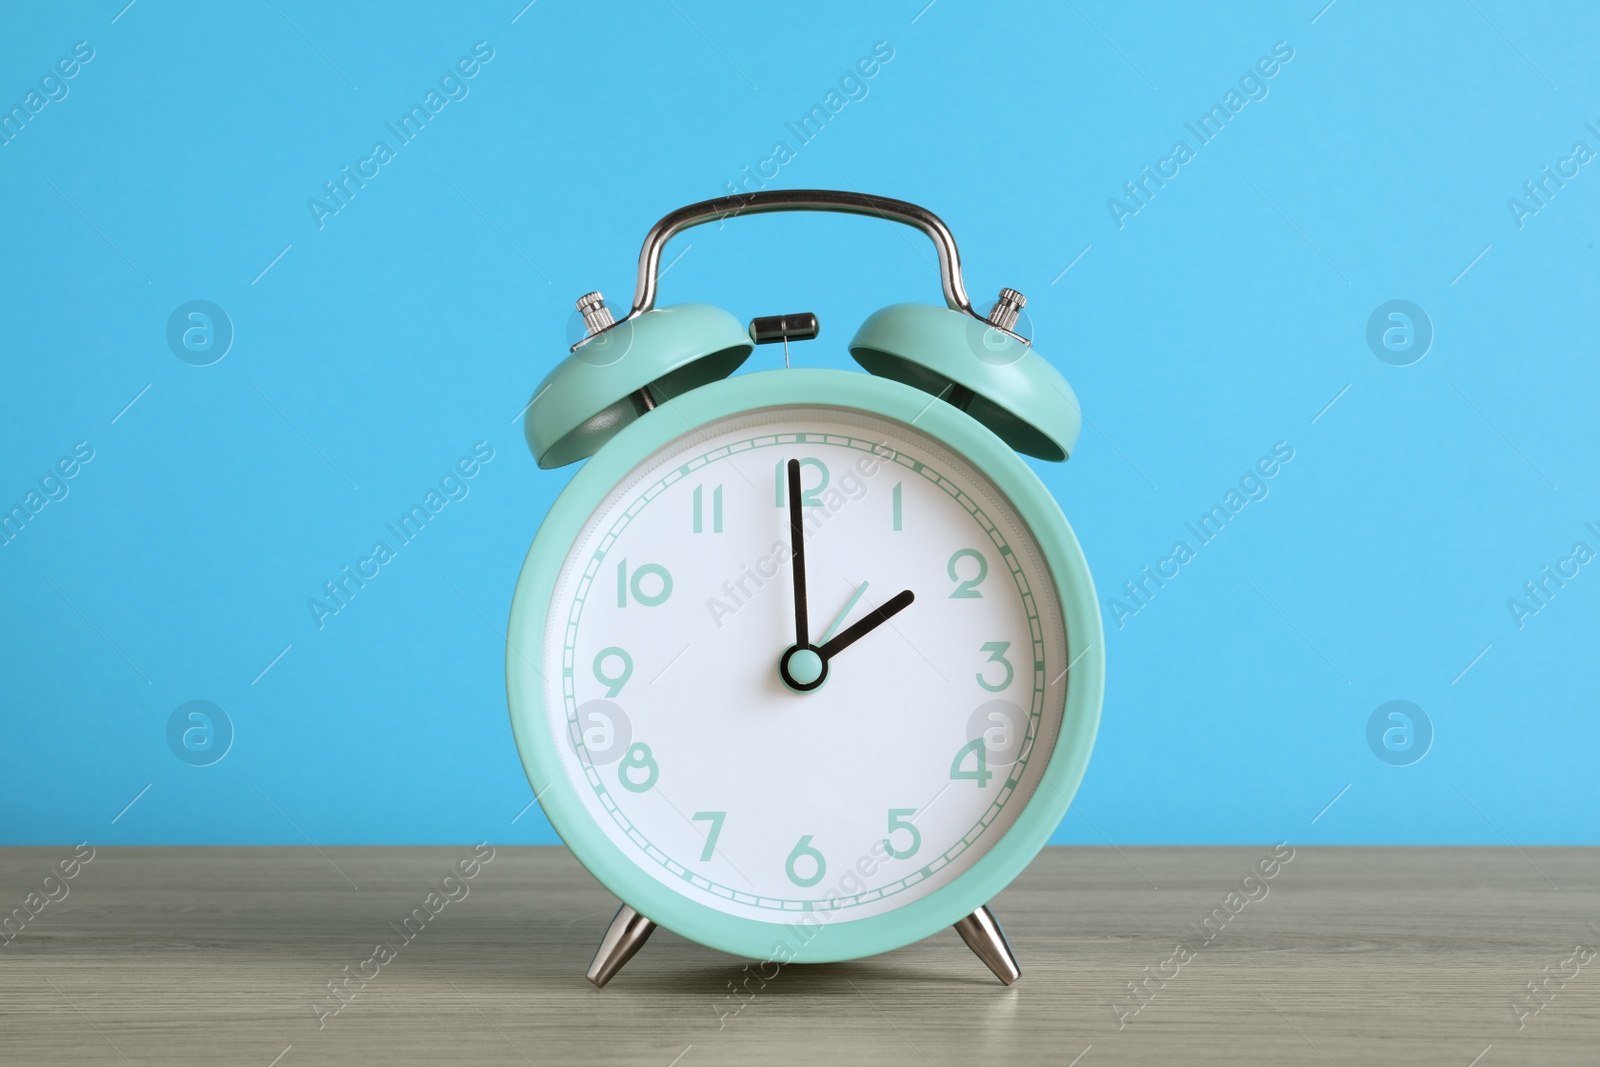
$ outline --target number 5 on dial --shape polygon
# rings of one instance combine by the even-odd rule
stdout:
[[[888,809],[888,829],[891,836],[886,838],[884,842],[887,853],[891,858],[900,859],[910,858],[919,850],[921,842],[920,832],[909,817],[914,816],[917,809],[913,808]],[[904,850],[895,849],[892,836],[895,831],[904,829],[910,833],[910,842]]]

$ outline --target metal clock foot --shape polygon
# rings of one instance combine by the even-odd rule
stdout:
[[[1000,925],[986,905],[982,906],[973,913],[956,923],[954,927],[965,943],[1007,987],[1020,980],[1021,972],[1019,966]]]
[[[586,976],[597,988],[603,988],[646,942],[656,927],[655,923],[639,914],[627,905],[621,905],[597,949]]]

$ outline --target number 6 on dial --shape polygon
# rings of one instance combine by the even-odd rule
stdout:
[[[826,869],[826,862],[821,852],[811,846],[812,835],[803,835],[787,858],[786,870],[788,877],[794,884],[803,888],[814,886],[823,879]],[[815,864],[815,872],[808,877],[799,876],[796,867],[796,861],[803,857],[809,857]]]

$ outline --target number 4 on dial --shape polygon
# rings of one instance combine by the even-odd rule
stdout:
[[[978,788],[983,788],[994,774],[987,769],[986,748],[985,740],[981,735],[960,748],[953,759],[950,770],[950,780],[974,780]],[[970,755],[974,758],[974,767],[970,770],[962,767],[962,763]]]

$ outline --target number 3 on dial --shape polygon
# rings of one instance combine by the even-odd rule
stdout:
[[[976,674],[976,679],[980,687],[990,692],[1001,692],[1010,686],[1014,677],[1014,668],[1005,657],[1005,653],[1009,648],[1010,642],[992,641],[982,645],[979,650],[990,654],[987,663],[999,663],[1004,670],[1003,678],[996,684],[990,684],[981,671]]]

